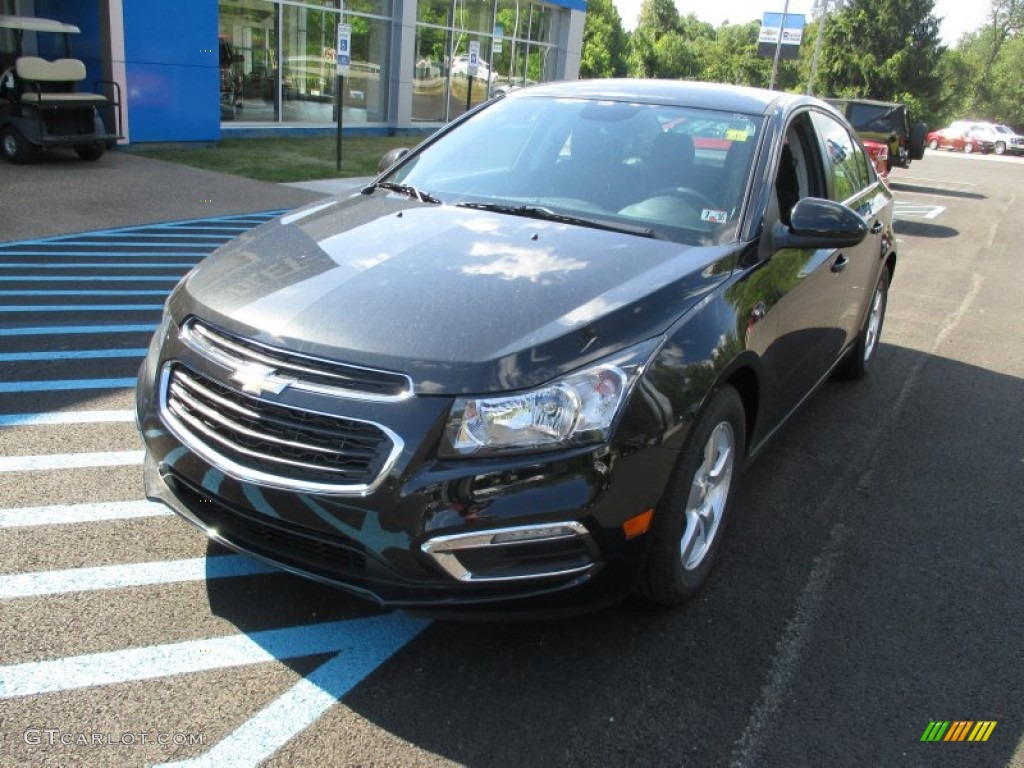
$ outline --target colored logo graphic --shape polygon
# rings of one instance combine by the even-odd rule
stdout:
[[[997,724],[997,721],[931,721],[919,740],[925,742],[934,742],[941,741],[960,742],[964,741],[979,742],[987,741]]]

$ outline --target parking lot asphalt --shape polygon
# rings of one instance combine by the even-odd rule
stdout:
[[[425,623],[226,553],[142,495],[140,441],[132,419],[132,382],[169,287],[218,242],[267,218],[253,213],[292,207],[334,191],[261,184],[113,153],[93,166],[73,159],[23,167],[0,165],[0,241],[199,217],[203,221],[0,247],[0,601],[0,765],[480,766],[630,766],[1024,768],[1024,571],[1021,566],[1024,482],[1024,349],[1020,341],[1019,227],[1024,215],[1021,161],[929,153],[924,161],[894,175],[899,258],[876,367],[862,383],[829,383],[814,395],[745,474],[730,532],[707,590],[682,610],[661,612],[632,599],[593,615],[532,625]],[[941,722],[988,722],[991,738],[976,743],[924,739]]]
[[[71,153],[50,153],[36,163],[20,166],[0,162],[0,242],[43,237],[149,223],[293,208],[335,192],[353,190],[360,182],[343,179],[285,185],[258,181],[137,156],[123,151],[111,151],[95,162],[83,162]]]

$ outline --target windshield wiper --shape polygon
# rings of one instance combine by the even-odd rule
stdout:
[[[652,228],[601,218],[585,217],[557,212],[543,206],[535,205],[513,205],[494,203],[460,202],[455,206],[480,210],[574,225],[664,240],[669,239]]]
[[[436,204],[440,204],[442,201],[427,192],[420,190],[414,186],[394,182],[382,181],[367,186],[361,190],[362,194],[370,194],[377,189],[384,189],[396,192],[415,199],[423,203]]]

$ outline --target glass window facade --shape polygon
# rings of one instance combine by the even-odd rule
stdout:
[[[337,0],[311,0],[301,3],[285,3],[268,0],[223,0],[219,3],[221,120],[317,125],[336,121],[337,76],[335,48],[339,23],[351,25],[352,63],[342,91],[344,124],[379,123],[388,121],[387,68],[391,30],[390,0],[349,0],[342,11]]]
[[[556,68],[559,12],[551,7],[527,0],[419,0],[417,10],[412,116],[413,121],[433,122],[450,120],[494,94],[509,89],[556,78]],[[469,64],[471,42],[479,43],[479,65],[471,78]]]
[[[336,121],[337,78],[335,49],[338,23],[351,25],[351,67],[343,82],[342,100],[344,124],[386,124],[392,121],[396,93],[407,99],[409,70],[400,86],[394,68],[412,52],[412,122],[446,122],[500,91],[556,78],[559,25],[568,11],[529,0],[218,0],[220,45],[220,104],[222,122],[324,125]],[[408,3],[415,3],[415,41],[400,39],[405,29],[398,20],[410,12]],[[471,77],[469,62],[472,42],[479,45],[479,65]]]

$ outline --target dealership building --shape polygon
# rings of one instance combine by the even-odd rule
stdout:
[[[437,127],[495,93],[529,84],[578,77],[586,0],[180,0],[0,0],[0,14],[44,17],[76,25],[82,32],[71,40],[73,56],[86,62],[88,81],[111,80],[120,84],[124,134],[130,143],[208,141],[234,135],[324,132],[336,126],[339,83],[336,73],[338,38],[349,45],[346,74],[341,78],[341,119],[346,132],[386,133]],[[51,58],[62,56],[64,50],[42,34],[25,33],[24,52]],[[0,29],[0,64],[14,53],[14,32]]]

